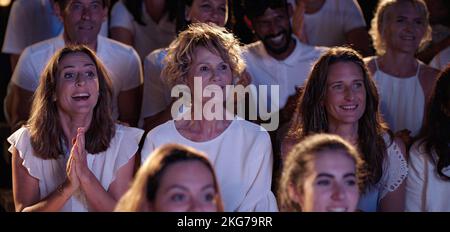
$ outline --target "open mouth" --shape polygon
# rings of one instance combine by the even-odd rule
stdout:
[[[416,39],[416,37],[412,35],[403,35],[405,36],[400,36],[400,39],[406,41],[415,41]]]
[[[356,105],[344,105],[340,106],[340,108],[346,111],[352,111],[357,109],[358,107],[357,103]]]
[[[270,37],[269,40],[274,43],[278,43],[282,42],[282,41],[284,37],[283,33],[282,33],[279,35],[274,37]]]
[[[89,99],[90,95],[91,94],[85,93],[80,93],[72,95],[72,99],[74,99],[76,101],[85,101]]]

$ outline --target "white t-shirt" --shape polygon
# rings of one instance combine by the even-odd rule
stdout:
[[[394,140],[390,146],[388,146],[390,143],[388,134],[384,134],[384,139],[387,147],[387,155],[383,161],[382,170],[382,174],[381,178],[378,183],[373,186],[366,187],[365,191],[360,197],[357,208],[365,212],[374,212],[378,210],[379,204],[382,199],[390,192],[392,192],[396,190],[408,176],[408,165],[406,161],[402,152]]]
[[[312,45],[332,47],[333,46],[340,46],[346,43],[346,33],[354,29],[362,27],[366,28],[366,24],[361,8],[356,0],[326,0],[320,10],[312,14],[304,14],[304,29],[308,38],[308,43]],[[295,0],[287,0],[295,9],[296,5]]]
[[[144,63],[144,79],[143,98],[141,114],[141,120],[147,117],[155,115],[160,112],[166,109],[170,105],[171,101],[171,89],[169,85],[163,76],[161,76],[161,72],[163,68],[163,61],[167,54],[167,48],[161,48],[163,49],[158,49],[152,52],[145,58]]]
[[[106,68],[113,84],[113,118],[117,119],[119,115],[117,103],[117,99],[120,92],[130,90],[137,87],[142,84],[142,69],[140,59],[135,50],[131,47],[102,36],[98,36],[97,43],[97,55]],[[26,48],[20,58],[14,71],[10,82],[26,90],[34,92],[38,88],[40,76],[44,69],[47,63],[56,51],[64,47],[65,43],[62,34],[60,36],[40,42]]]
[[[135,20],[122,1],[117,1],[113,7],[111,13],[111,21],[110,28],[121,27],[129,30],[133,34],[134,40],[133,46],[139,54],[142,60],[143,59],[154,50],[160,48],[167,47],[176,36],[174,22],[170,22],[167,14],[157,23],[153,21],[145,9],[145,1],[142,2],[142,21],[147,25],[141,25]]]
[[[153,150],[165,144],[172,143],[178,143],[192,147],[206,154],[213,165],[215,169],[224,202],[225,211],[277,211],[276,199],[271,191],[271,184],[273,160],[271,146],[271,142],[268,133],[261,127],[257,125],[236,117],[225,131],[217,137],[205,142],[195,142],[188,139],[181,135],[176,128],[173,120],[167,122],[155,128],[148,133],[142,151],[142,162],[150,155]]]
[[[438,53],[432,60],[429,65],[430,66],[434,68],[438,69],[442,71],[450,64],[450,47],[447,47],[447,48]]]
[[[409,168],[409,173],[406,184],[406,194],[405,211],[418,211],[435,212],[450,211],[450,182],[447,180],[443,180],[438,174],[436,168],[436,162],[433,160],[437,158],[436,152],[433,152],[433,159],[426,153],[423,144],[419,147],[420,141],[418,141],[412,146],[410,150],[408,166]],[[443,173],[450,177],[450,168],[449,166],[443,169]]]
[[[12,54],[20,54],[26,47],[38,42],[57,36],[63,32],[63,25],[58,17],[54,13],[50,0],[15,0],[13,3],[10,13],[3,46],[2,51],[3,53]],[[104,36],[108,35],[107,20],[102,25],[100,34]]]
[[[120,125],[116,124],[116,132],[110,143],[109,148],[103,152],[95,154],[87,153],[87,159],[88,167],[100,182],[103,188],[107,191],[110,185],[116,178],[117,171],[133,157],[138,149],[139,142],[144,132],[140,129]],[[66,165],[70,154],[61,155],[58,159],[49,159],[45,160],[36,156],[30,142],[29,128],[23,127],[11,135],[7,140],[11,145],[8,151],[12,152],[13,147],[17,149],[23,161],[22,165],[27,169],[28,173],[39,181],[40,200],[44,198],[54,191],[61,184],[66,180]],[[87,200],[82,192],[78,191],[66,202],[60,211],[89,211]]]
[[[268,85],[268,97],[261,97],[258,102],[256,98],[262,89],[260,87],[256,93],[252,92],[253,104],[257,104],[261,100],[273,113],[284,107],[289,97],[290,96],[296,93],[295,86],[302,86],[309,75],[312,67],[314,63],[327,48],[311,46],[301,43],[297,38],[293,37],[296,43],[295,48],[291,55],[282,61],[274,59],[273,57],[268,54],[262,42],[260,41],[247,45],[244,48],[243,58],[245,59],[247,71],[251,76],[252,80],[252,84],[258,88],[259,85]],[[270,87],[279,85],[279,101],[271,104],[272,98]],[[262,115],[260,111],[258,115]]]

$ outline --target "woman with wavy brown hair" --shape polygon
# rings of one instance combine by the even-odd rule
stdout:
[[[361,56],[355,51],[349,48],[337,47],[331,49],[316,62],[309,77],[303,93],[300,98],[298,118],[293,119],[291,128],[283,145],[283,153],[289,152],[290,146],[306,136],[317,133],[326,133],[337,134],[358,148],[366,165],[368,173],[366,180],[367,186],[360,200],[358,208],[364,211],[403,211],[404,186],[403,182],[407,174],[407,165],[403,155],[405,151],[404,145],[401,140],[392,138],[392,134],[383,122],[378,108],[379,104],[379,99],[376,87],[368,72]]]
[[[8,149],[12,154],[13,178],[13,192],[16,211],[112,211],[117,201],[127,189],[133,175],[135,154],[143,131],[115,124],[111,115],[111,82],[105,69],[92,50],[85,46],[68,46],[56,52],[45,69],[34,97],[31,116],[26,125],[12,134],[7,140],[12,146]]]
[[[140,168],[131,187],[127,192],[120,200],[115,211],[125,211],[138,212],[142,211],[165,212],[206,212],[223,211],[223,205],[219,187],[213,166],[205,155],[190,147],[177,144],[167,144],[156,149]]]

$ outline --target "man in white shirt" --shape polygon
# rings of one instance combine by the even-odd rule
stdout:
[[[112,101],[114,118],[131,125],[136,125],[139,116],[141,99],[142,71],[141,63],[137,53],[133,48],[98,35],[101,27],[102,23],[106,18],[109,0],[54,0],[57,4],[55,10],[62,19],[64,26],[64,33],[57,37],[38,43],[26,48],[21,56],[15,69],[11,80],[8,87],[8,91],[5,101],[5,114],[10,125],[13,129],[19,127],[21,121],[28,119],[32,96],[39,83],[40,76],[46,64],[56,51],[68,44],[84,44],[96,51],[97,55],[106,67],[113,84],[113,97]]]
[[[247,66],[247,70],[251,77],[252,83],[258,88],[259,85],[265,85],[269,88],[267,97],[257,96],[261,89],[260,87],[256,94],[252,92],[253,104],[258,104],[261,100],[270,110],[267,112],[263,112],[259,109],[258,115],[266,120],[268,116],[263,114],[273,115],[273,113],[284,108],[290,96],[296,94],[296,87],[301,87],[309,75],[312,65],[327,48],[310,46],[302,43],[293,35],[289,19],[292,9],[286,2],[286,0],[264,0],[260,1],[244,0],[244,7],[246,16],[250,19],[252,28],[259,41],[246,46],[246,50],[244,56]],[[274,86],[279,86],[279,100],[276,102],[276,96],[272,96],[270,88]]]
[[[14,69],[20,55],[26,47],[38,42],[57,36],[63,32],[63,25],[57,16],[54,11],[54,0],[15,0],[12,5],[8,21],[2,52],[10,55],[12,71]],[[106,36],[108,35],[107,21],[102,23],[101,35]]]

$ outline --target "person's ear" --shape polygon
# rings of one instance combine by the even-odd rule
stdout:
[[[52,7],[55,14],[60,20],[62,23],[63,21],[63,9],[61,9],[60,4],[59,4],[54,1],[52,1]]]
[[[103,13],[102,18],[102,22],[105,22],[107,20],[108,16],[108,12],[109,10],[107,6],[105,5],[102,10],[102,15]]]
[[[191,7],[187,6],[185,6],[185,20],[187,21],[191,21],[190,14]]]
[[[302,206],[303,204],[303,196],[299,191],[296,186],[292,183],[289,183],[288,190],[288,195],[291,200],[295,202],[299,205]]]
[[[292,5],[290,4],[292,3],[288,3],[287,6],[288,13],[288,17],[291,18],[293,15],[294,10]]]

